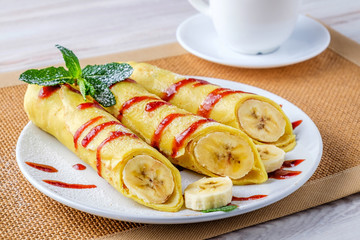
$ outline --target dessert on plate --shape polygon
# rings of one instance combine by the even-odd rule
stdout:
[[[98,104],[88,99],[84,101],[80,93],[68,85],[45,87],[30,84],[27,89],[24,101],[25,110],[30,120],[38,127],[52,135],[94,169],[116,189],[125,196],[130,198],[141,204],[154,209],[164,211],[178,211],[183,204],[180,173],[163,155],[140,139],[132,132],[121,124],[118,120],[108,113]]]
[[[295,147],[296,142],[291,123],[279,105],[270,99],[262,96],[242,91],[223,88],[200,79],[186,77],[147,63],[128,62],[134,69],[131,78],[145,87],[148,91],[173,104],[188,111],[233,127],[241,130],[251,137],[256,144],[271,144],[283,149],[286,152],[291,150]]]
[[[251,139],[240,130],[217,122],[211,119],[202,117],[179,108],[162,100],[154,94],[150,93],[143,87],[139,84],[131,80],[125,80],[112,85],[110,89],[114,95],[116,100],[116,104],[105,109],[119,119],[123,124],[141,137],[149,144],[158,149],[175,164],[202,174],[213,177],[228,176],[232,180],[235,185],[254,184],[265,182],[268,178],[266,172],[255,145]]]

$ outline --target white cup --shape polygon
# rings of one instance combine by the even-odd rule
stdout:
[[[297,21],[299,5],[301,0],[209,0],[208,2],[203,0],[189,0],[193,7],[202,13],[211,17],[220,40],[227,45],[234,51],[247,54],[264,54],[272,52],[279,48],[289,37],[294,29]]]

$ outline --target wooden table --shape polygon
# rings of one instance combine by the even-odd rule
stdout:
[[[186,0],[108,0],[104,1],[86,0],[56,0],[52,1],[38,0],[30,1],[19,0],[15,1],[3,1],[0,10],[0,73],[15,71],[61,63],[58,50],[53,46],[58,43],[74,50],[80,59],[127,51],[135,49],[175,42],[175,32],[178,25],[188,17],[197,13]],[[216,239],[325,239],[360,239],[360,192],[340,200],[289,216],[220,236]],[[310,15],[360,44],[360,1],[352,0],[303,0],[301,13]]]

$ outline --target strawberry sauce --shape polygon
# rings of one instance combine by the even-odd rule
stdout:
[[[254,196],[246,197],[237,197],[233,196],[232,199],[232,201],[242,201],[255,200],[263,198],[269,196],[267,195],[252,195]]]
[[[41,99],[45,99],[49,97],[55,92],[60,89],[60,85],[57,85],[53,86],[45,86],[40,89],[38,96]]]
[[[76,150],[78,146],[78,139],[82,133],[83,133],[85,129],[89,127],[91,125],[103,118],[103,116],[99,116],[97,117],[96,117],[90,120],[81,126],[80,127],[76,132],[74,135],[74,144]]]
[[[304,161],[306,160],[304,159],[297,159],[293,160],[289,160],[285,161],[284,162],[282,166],[282,168],[289,168],[294,167],[298,165]]]
[[[198,110],[197,114],[202,116],[205,117],[209,117],[211,111],[218,102],[224,97],[232,94],[241,93],[247,93],[242,91],[237,91],[224,88],[217,88],[208,94],[204,100],[199,107]]]
[[[103,141],[97,148],[96,157],[97,161],[96,164],[98,175],[101,176],[101,151],[104,146],[105,145],[110,142],[116,139],[124,136],[128,136],[134,138],[138,138],[135,134],[126,132],[118,131],[113,131],[115,132],[111,132],[110,136]]]
[[[188,78],[190,79],[185,79],[173,84],[169,87],[163,93],[161,98],[165,101],[170,101],[175,95],[179,90],[179,89],[188,84],[195,82],[199,82],[198,80],[193,78]]]
[[[302,120],[300,120],[292,122],[292,126],[293,130],[299,126],[302,122]]]
[[[43,180],[44,182],[57,187],[67,188],[76,189],[86,189],[95,188],[98,186],[94,185],[90,185],[78,184],[73,184],[65,183],[60,181],[52,180]]]
[[[93,107],[100,109],[102,109],[103,111],[103,109],[98,103],[92,102],[88,102],[86,103],[82,103],[77,106],[78,109],[85,109]]]
[[[281,179],[285,179],[296,176],[302,173],[301,171],[295,171],[282,169],[285,168],[291,168],[296,166],[302,163],[306,159],[296,159],[294,160],[290,160],[284,161],[284,162],[281,168],[269,173],[268,174],[268,178]]]
[[[31,167],[36,168],[34,169],[40,170],[46,172],[55,173],[53,172],[57,172],[59,171],[55,168],[51,166],[43,164],[36,163],[30,162],[24,162]]]
[[[124,82],[137,83],[135,80],[128,78],[126,79],[125,79],[122,81],[121,82]],[[109,89],[112,89],[115,85],[119,83],[119,82],[117,82],[115,83],[110,86],[109,85]]]
[[[96,126],[93,128],[91,130],[83,139],[81,143],[84,148],[87,147],[90,142],[104,129],[109,126],[116,125],[123,125],[120,122],[116,121],[109,121]]]
[[[82,93],[78,90],[74,88],[70,85],[68,84],[64,84],[64,86],[65,86],[71,91],[78,94],[80,94]]]
[[[179,117],[187,116],[191,114],[176,113],[172,113],[165,117],[158,126],[154,133],[153,138],[152,136],[151,144],[154,148],[158,148],[161,137],[164,130],[173,120]]]
[[[75,170],[85,170],[86,168],[87,167],[82,164],[76,164],[72,166]]]
[[[211,111],[218,102],[224,97],[231,94],[240,93],[246,93],[250,94],[250,93],[242,91],[237,90],[233,90],[225,88],[217,88],[208,94],[208,96],[204,99],[203,103],[199,106],[198,113],[196,113],[204,117],[209,117]],[[161,98],[166,101],[170,101],[181,88],[188,84],[193,83],[192,87],[197,87],[210,84],[211,85],[215,85],[206,81],[198,79],[190,78],[189,79],[185,79],[173,84],[164,91]]]
[[[154,111],[160,107],[164,105],[170,105],[170,103],[163,101],[153,101],[155,102],[150,102],[146,104],[145,111],[150,112]]]
[[[197,81],[191,86],[195,88],[196,87],[202,86],[205,85],[213,85],[215,84],[210,84],[210,83],[204,80],[197,79]]]
[[[125,102],[124,102],[119,111],[118,117],[116,117],[120,120],[122,120],[122,119],[124,112],[125,111],[135,104],[142,101],[147,100],[158,100],[158,98],[150,96],[137,96],[130,99]]]
[[[285,179],[296,176],[302,173],[301,171],[297,171],[285,170],[281,168],[281,169],[276,170],[270,173],[268,173],[268,177],[270,178],[279,179]]]
[[[173,144],[172,153],[171,157],[173,157],[174,158],[179,150],[183,145],[187,138],[193,133],[202,125],[209,122],[214,122],[214,120],[210,119],[200,119],[192,124],[185,130],[180,134],[175,137]]]

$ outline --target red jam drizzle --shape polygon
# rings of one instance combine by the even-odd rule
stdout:
[[[65,183],[60,181],[52,180],[43,180],[44,182],[57,187],[67,188],[76,189],[86,189],[95,188],[98,186],[94,185],[77,184],[73,184]]]
[[[296,159],[294,160],[290,160],[284,161],[283,166],[282,164],[282,168],[289,168],[294,167],[298,165],[304,161],[306,159]]]
[[[86,168],[87,167],[82,164],[76,164],[72,166],[75,170],[85,170]]]
[[[126,132],[118,131],[113,131],[115,132],[111,132],[109,137],[104,140],[97,148],[96,158],[97,160],[96,164],[98,175],[101,176],[101,149],[102,151],[103,146],[112,141],[115,139],[125,136],[128,136],[134,138],[138,138],[135,134]]]
[[[211,111],[218,102],[224,97],[232,94],[241,93],[247,93],[242,91],[237,91],[224,88],[217,88],[208,94],[204,100],[199,107],[198,110],[197,114],[202,116],[205,117],[209,117]]]
[[[296,176],[302,173],[301,171],[297,171],[285,170],[281,168],[281,169],[276,170],[270,173],[268,173],[268,177],[270,178],[279,179],[285,179]]]
[[[281,168],[267,174],[269,178],[280,179],[285,179],[296,176],[302,173],[301,171],[297,171],[285,170],[282,168],[291,168],[296,166],[306,160],[304,159],[293,159],[295,160],[290,160],[284,161],[284,162]]]
[[[64,84],[69,90],[75,93],[80,94],[82,93],[78,90],[74,88],[70,85],[68,84]]]
[[[128,82],[133,83],[137,83],[135,80],[127,78],[128,79],[124,79],[123,81],[120,82]],[[110,89],[115,86],[118,82],[113,84],[109,87]]]
[[[57,169],[53,167],[48,165],[35,163],[31,162],[24,162],[31,167],[36,168],[34,169],[40,170],[46,172],[52,172],[50,173],[58,172],[58,170]]]
[[[91,130],[83,139],[81,143],[84,148],[87,147],[90,142],[105,128],[109,126],[116,125],[123,125],[120,122],[116,121],[109,121],[96,126],[93,128]]]
[[[153,101],[155,102],[150,102],[146,104],[145,111],[150,112],[151,112],[164,105],[170,105],[170,103],[163,101]]]
[[[195,88],[196,87],[202,86],[205,85],[209,85],[210,83],[204,80],[197,79],[197,81],[191,86]]]
[[[164,91],[161,98],[166,101],[170,101],[175,95],[179,90],[179,89],[188,84],[193,83],[192,87],[197,87],[210,84],[214,85],[204,80],[189,78],[190,79],[185,79],[173,84]],[[247,93],[249,92],[238,91],[223,88],[219,88],[214,91],[221,92],[225,91],[226,93],[221,93],[219,96],[214,96],[209,98],[219,98],[216,100],[206,100],[209,96],[204,100],[207,101],[214,101],[213,105],[215,105],[221,98],[229,94],[238,93]],[[208,105],[208,102],[203,104]],[[225,95],[221,97],[221,94]],[[201,107],[200,105],[199,112]],[[211,94],[214,92],[210,93]]]
[[[40,89],[38,96],[40,99],[44,99],[49,97],[55,92],[59,89],[60,89],[60,85],[56,85],[54,86],[45,86]]]
[[[202,125],[209,122],[214,122],[214,120],[210,119],[200,119],[192,124],[185,130],[181,133],[175,137],[173,144],[172,153],[171,157],[176,157],[178,151],[183,145],[186,139],[193,133]]]
[[[162,134],[165,128],[175,119],[179,117],[187,116],[191,114],[173,113],[171,114],[170,114],[163,119],[156,129],[152,138],[151,144],[154,148],[158,148],[161,137]]]
[[[233,196],[232,199],[232,201],[242,201],[255,200],[267,197],[269,195],[252,195],[254,196],[246,197],[237,197]]]
[[[124,102],[119,111],[118,117],[116,117],[120,120],[121,120],[124,112],[125,111],[130,108],[133,104],[146,100],[158,100],[158,98],[150,96],[137,96],[130,99],[125,102]]]
[[[99,109],[103,109],[98,103],[92,102],[88,102],[86,103],[82,103],[77,106],[77,108],[82,110],[85,109],[95,107]]]
[[[196,83],[200,83],[201,81],[198,80],[193,78],[188,78],[190,79],[185,79],[173,84],[164,91],[166,92],[163,93],[161,98],[165,101],[170,101],[175,95],[179,90],[182,87],[188,84],[196,82]]]
[[[122,81],[132,83],[137,83],[135,80],[128,78]]]
[[[78,129],[74,135],[74,146],[76,150],[78,146],[78,139],[85,129],[96,122],[102,118],[103,118],[103,116],[100,116],[96,117],[90,120],[84,124]]]
[[[304,120],[300,120],[292,122],[292,126],[293,130],[299,126],[302,122]]]

